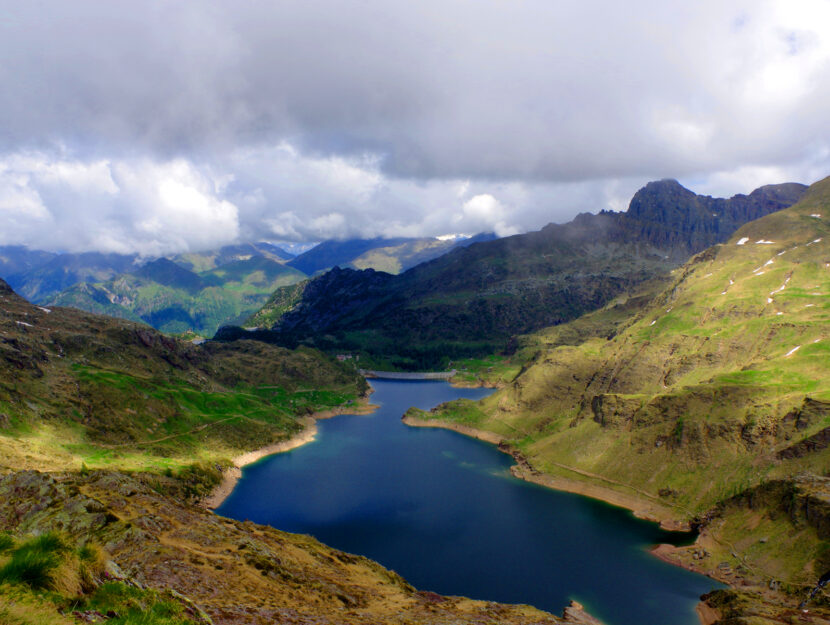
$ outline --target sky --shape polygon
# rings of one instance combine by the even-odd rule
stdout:
[[[284,0],[28,1],[0,1],[0,243],[60,251],[100,251],[154,255],[197,250],[248,240],[300,242],[335,238],[524,232],[589,211],[624,210],[634,192],[651,179],[675,178],[695,192],[719,196],[747,193],[763,184],[791,181],[811,183],[830,174],[830,0],[677,1],[653,0]]]

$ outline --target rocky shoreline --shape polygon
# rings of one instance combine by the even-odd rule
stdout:
[[[233,466],[223,472],[222,482],[207,496],[201,500],[200,505],[205,508],[212,510],[218,508],[232,492],[242,475],[242,468],[273,454],[282,453],[295,449],[314,440],[318,431],[316,421],[330,418],[344,414],[370,414],[379,407],[368,403],[368,394],[357,406],[338,408],[319,412],[300,418],[303,429],[292,437],[240,455],[232,459]]]

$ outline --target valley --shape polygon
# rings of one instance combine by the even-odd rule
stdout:
[[[457,386],[496,388],[487,398],[454,400],[432,409],[402,408],[406,425],[448,428],[495,444],[513,459],[512,475],[529,482],[608,501],[671,529],[696,529],[695,544],[660,545],[652,556],[728,584],[707,594],[698,609],[706,623],[785,623],[830,566],[827,548],[830,488],[826,474],[830,397],[827,342],[830,182],[825,180],[807,189],[782,184],[726,201],[696,196],[671,181],[650,184],[633,198],[627,214],[603,213],[517,237],[474,243],[399,274],[336,267],[316,278],[277,288],[249,323],[274,329],[222,329],[214,340],[195,345],[146,327],[141,316],[120,320],[61,306],[30,304],[2,282],[0,332],[1,489],[50,493],[47,508],[9,508],[0,519],[13,534],[0,568],[28,549],[27,534],[61,527],[61,542],[100,545],[128,588],[140,589],[144,610],[162,609],[220,623],[289,618],[284,610],[323,615],[329,592],[339,597],[345,612],[327,613],[330,622],[395,621],[390,610],[404,610],[410,622],[592,622],[587,614],[571,607],[562,620],[525,607],[452,599],[418,591],[363,557],[329,555],[337,550],[256,525],[222,520],[196,506],[223,484],[226,495],[245,461],[314,440],[314,416],[368,412],[368,386],[357,367],[405,370],[452,362]],[[284,258],[234,258],[236,249],[226,254],[155,260],[111,282],[71,287],[59,297],[82,292],[111,314],[110,304],[159,284],[198,299],[207,289],[246,284],[267,291],[274,280],[299,278]],[[262,537],[264,558],[249,560],[204,549],[215,532]],[[272,581],[248,585],[242,604],[233,603],[230,586],[216,585],[227,565],[243,577],[250,566]],[[332,569],[313,580],[302,566],[311,548],[319,561],[355,563],[350,572]],[[827,596],[819,587],[801,618],[818,624],[827,616]],[[108,521],[58,514],[79,496],[92,498],[81,507],[100,511]],[[60,615],[61,601],[24,590],[20,600]],[[146,532],[134,538],[113,538],[114,522]],[[723,225],[702,214],[714,206],[731,217]],[[93,604],[101,573],[82,590]],[[199,590],[206,582],[218,590],[209,598]],[[564,597],[542,607],[555,611],[566,603]],[[188,575],[172,577],[171,561]],[[185,526],[191,528],[187,542],[178,537]],[[683,221],[698,206],[701,218]],[[167,544],[151,552],[140,545]]]

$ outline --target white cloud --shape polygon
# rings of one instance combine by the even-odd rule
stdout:
[[[214,195],[215,183],[209,176],[184,160],[157,163],[144,159],[117,161],[86,161],[41,153],[10,156],[0,162],[0,210],[6,226],[0,235],[3,244],[26,244],[35,248],[74,251],[92,250],[150,255],[209,247],[233,241],[238,235],[237,209],[232,203]]]

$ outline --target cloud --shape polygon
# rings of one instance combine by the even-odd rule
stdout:
[[[830,7],[824,0],[703,0],[693,3],[524,0],[390,2],[386,0],[261,3],[252,1],[197,0],[145,3],[46,0],[41,3],[12,3],[0,10],[0,164],[0,242],[66,249],[103,249],[151,254],[265,237],[296,241],[353,236],[417,236],[481,230],[522,231],[568,219],[581,210],[624,209],[634,191],[651,178],[676,177],[696,191],[725,195],[751,191],[756,184],[794,180],[810,183],[830,171],[826,108],[830,95]]]
[[[69,158],[59,159],[38,152],[0,159],[0,219],[14,227],[0,230],[0,244],[27,244],[33,247],[70,251],[92,250],[150,255],[206,248],[234,240],[239,232],[237,208],[230,202],[215,195],[216,180],[182,159],[158,163],[146,159],[86,162]]]
[[[0,142],[7,150],[65,142],[103,151],[145,149],[167,157],[288,141],[306,151],[340,155],[376,154],[388,175],[421,177],[573,180],[659,173],[678,174],[779,158],[783,149],[799,151],[826,128],[821,102],[827,102],[830,49],[826,3],[819,0],[701,1],[681,7],[654,0],[633,3],[529,0],[521,3],[482,0],[473,8],[466,2],[298,2],[270,3],[186,0],[137,7],[133,2],[45,2],[7,8],[0,39],[3,85],[14,85],[0,97],[5,129]]]

